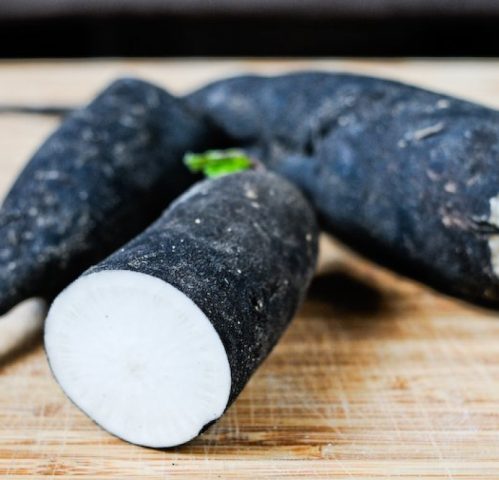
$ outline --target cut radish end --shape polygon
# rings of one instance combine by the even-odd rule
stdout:
[[[108,270],[87,275],[78,279],[56,298],[48,315],[45,332],[45,342],[48,358],[55,377],[71,400],[98,424],[111,433],[131,443],[152,447],[169,447],[184,443],[195,437],[205,425],[221,416],[226,408],[231,388],[231,372],[226,352],[218,334],[204,313],[182,292],[168,283],[149,275],[123,270]]]

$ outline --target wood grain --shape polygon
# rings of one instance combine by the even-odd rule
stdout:
[[[0,478],[76,477],[81,478],[269,478],[370,479],[374,478],[497,479],[499,475],[499,314],[451,300],[374,266],[352,254],[328,239],[323,239],[321,267],[307,301],[283,339],[221,421],[189,445],[164,452],[131,446],[103,432],[66,399],[51,377],[40,340],[40,306],[25,305],[0,323],[0,336],[7,347],[0,347]],[[499,106],[499,61],[320,61],[186,61],[0,62],[0,103],[79,104],[89,99],[104,83],[121,74],[135,74],[182,92],[215,78],[247,71],[270,73],[300,68],[356,71],[396,78]],[[57,123],[57,118],[20,115],[0,115],[0,192],[4,192],[33,149]],[[23,321],[32,334],[29,343],[15,346],[16,327]]]

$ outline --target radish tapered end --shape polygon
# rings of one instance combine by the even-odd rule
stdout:
[[[231,375],[227,355],[218,334],[204,313],[184,294],[170,284],[149,275],[123,270],[111,270],[89,274],[78,279],[57,297],[48,314],[45,332],[45,345],[51,367],[57,380],[70,399],[97,423],[111,433],[129,442],[150,447],[169,447],[184,443],[195,437],[205,425],[221,416],[227,406],[231,384]]]

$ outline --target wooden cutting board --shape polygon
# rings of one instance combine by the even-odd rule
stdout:
[[[320,270],[306,302],[283,339],[221,421],[190,445],[163,452],[129,445],[106,434],[65,398],[51,376],[41,344],[42,307],[34,301],[21,306],[0,322],[0,478],[56,477],[103,478],[269,478],[370,479],[374,478],[499,479],[499,313],[483,310],[449,299],[374,266],[324,238]],[[499,107],[499,61],[195,61],[0,62],[0,103],[77,105],[86,101],[116,75],[136,74],[180,93],[215,78],[245,72],[273,73],[302,68],[346,70],[397,78]],[[59,123],[56,117],[0,114],[0,189],[3,193],[35,147]],[[20,342],[27,331],[28,342]]]

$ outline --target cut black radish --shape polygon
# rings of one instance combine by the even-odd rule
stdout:
[[[88,106],[71,114],[37,152],[16,181],[0,210],[0,315],[26,297],[37,296],[51,297],[89,266],[103,258],[137,234],[158,217],[165,207],[197,179],[182,166],[181,158],[185,152],[217,145],[217,134],[200,115],[195,114],[183,101],[148,83],[131,79],[122,79],[113,83]]]
[[[264,171],[248,171],[201,182],[184,194],[145,232],[74,282],[56,298],[47,318],[45,337],[46,350],[54,375],[68,396],[95,421],[110,432],[130,442],[151,447],[168,447],[187,442],[220,416],[237,396],[257,367],[268,354],[293,316],[304,295],[314,270],[317,252],[317,227],[313,212],[298,190],[281,178]]]

